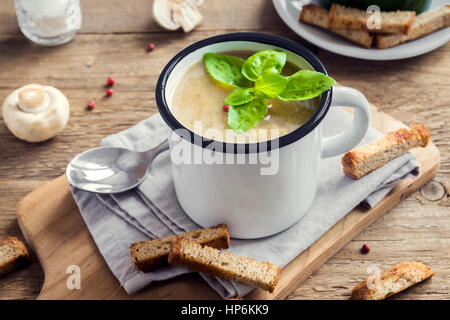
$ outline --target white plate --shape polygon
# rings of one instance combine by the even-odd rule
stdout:
[[[447,43],[450,39],[450,27],[437,31],[426,36],[397,46],[392,48],[382,50],[373,48],[369,49],[363,48],[346,40],[323,29],[306,24],[299,21],[299,13],[303,5],[310,3],[318,3],[318,1],[302,0],[273,0],[273,3],[279,15],[282,19],[292,30],[305,39],[318,46],[329,51],[346,56],[370,60],[391,60],[402,59],[420,55],[433,50]],[[448,0],[434,0],[431,4],[430,9],[450,4]]]

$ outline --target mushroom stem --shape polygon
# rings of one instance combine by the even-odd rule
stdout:
[[[49,99],[48,95],[42,89],[38,88],[25,88],[18,93],[18,106],[20,110],[24,112],[35,113],[39,112],[43,108],[44,108],[48,105]]]

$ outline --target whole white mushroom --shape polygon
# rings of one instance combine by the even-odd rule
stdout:
[[[60,90],[50,86],[44,86],[37,84],[29,84],[13,91],[4,101],[2,109],[3,118],[8,129],[18,138],[29,142],[41,142],[49,139],[61,132],[68,122],[70,109],[68,100]]]

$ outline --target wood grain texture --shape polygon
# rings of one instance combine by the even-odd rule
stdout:
[[[44,186],[33,191],[20,201],[17,208],[20,227],[28,242],[36,252],[45,274],[45,280],[38,299],[131,299],[137,298],[154,299],[184,299],[187,295],[192,299],[204,299],[219,298],[211,288],[205,288],[205,283],[199,279],[192,279],[191,274],[179,279],[173,279],[166,287],[165,282],[151,285],[131,297],[126,294],[108,268],[90,235],[72,198],[67,180],[64,175]],[[400,202],[412,192],[431,179],[439,167],[440,155],[433,143],[426,147],[413,150],[421,164],[422,172],[416,179],[403,179],[376,207],[369,210],[361,207],[356,208],[337,223],[305,251],[283,268],[278,285],[273,293],[258,289],[251,292],[245,299],[284,299],[310,275],[349,241],[374,221]],[[403,124],[373,107],[371,125],[384,133],[401,128]],[[82,290],[67,290],[66,283],[68,275],[64,272],[70,264],[79,266],[82,278]]]
[[[20,227],[27,241],[37,253],[46,275],[45,280],[38,299],[96,299],[145,298],[149,295],[155,299],[162,299],[172,296],[174,292],[186,292],[195,286],[196,290],[193,298],[204,299],[218,298],[216,294],[209,289],[208,285],[197,276],[190,276],[165,282],[157,283],[132,296],[127,296],[114,276],[110,271],[89,233],[71,195],[67,179],[63,176],[37,189],[18,204],[19,221]],[[66,286],[67,275],[66,270],[71,265],[76,265],[80,267],[81,273],[81,290],[68,290]],[[183,298],[179,294],[177,298]]]
[[[128,127],[154,113],[156,109],[153,92],[158,74],[170,57],[188,44],[208,36],[233,31],[258,31],[279,34],[306,45],[315,52],[333,77],[342,84],[358,88],[383,111],[408,124],[419,121],[423,122],[430,128],[433,141],[441,151],[441,166],[437,175],[432,181],[441,185],[417,191],[359,235],[319,269],[288,297],[294,299],[339,299],[348,297],[352,286],[366,277],[365,267],[373,263],[385,266],[403,260],[424,258],[438,273],[439,280],[433,279],[396,297],[402,299],[448,299],[450,290],[449,224],[450,130],[450,94],[450,44],[425,55],[404,60],[381,62],[360,60],[339,56],[324,50],[319,50],[291,32],[278,17],[270,0],[220,0],[206,8],[200,8],[206,19],[200,29],[190,34],[164,32],[152,22],[150,11],[151,1],[139,0],[125,2],[117,0],[81,0],[83,13],[83,28],[70,44],[53,48],[42,48],[27,41],[18,29],[12,0],[5,0],[0,8],[0,100],[4,99],[13,89],[31,82],[53,85],[62,89],[71,102],[71,117],[68,127],[56,138],[40,144],[30,144],[18,140],[5,128],[0,114],[0,193],[0,236],[8,234],[22,237],[16,219],[15,205],[20,198],[40,185],[62,174],[68,161],[76,154],[84,149],[96,146],[103,137]],[[35,258],[30,267],[0,279],[0,299],[35,298],[43,283],[43,273]],[[116,76],[115,95],[109,99],[104,98],[104,84],[108,76]],[[92,98],[97,99],[97,108],[91,113],[85,110],[86,102]],[[372,250],[368,255],[358,254],[361,243],[368,243]],[[145,49],[148,42],[155,42],[156,50],[149,54]],[[438,199],[427,189],[438,190],[445,195]]]
[[[98,34],[115,33],[168,33],[162,28],[152,19],[152,1],[146,0],[136,0],[124,2],[123,0],[80,0],[83,17],[82,27],[79,33],[94,33]],[[276,13],[270,0],[212,0],[199,8],[204,18],[203,22],[196,30],[219,30],[228,32],[235,31],[261,30],[268,26],[273,30],[278,29],[286,29]],[[13,1],[8,0],[3,6],[0,16],[0,29],[2,33],[16,35],[20,33],[16,22]],[[176,32],[182,34],[182,30]]]

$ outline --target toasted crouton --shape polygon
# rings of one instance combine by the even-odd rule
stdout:
[[[435,274],[430,267],[418,262],[401,262],[390,267],[381,273],[378,279],[374,276],[372,284],[368,283],[369,278],[361,282],[352,290],[351,299],[356,300],[383,300],[418,283],[423,281],[429,278]]]
[[[408,34],[413,23],[416,14],[415,11],[398,11],[380,12],[380,28],[374,29],[368,29],[367,22],[371,14],[363,10],[347,7],[333,3],[330,9],[329,15],[330,19],[329,26],[333,29],[360,30],[369,31],[375,33],[397,33]]]
[[[371,47],[373,40],[373,36],[366,31],[356,30],[349,30],[329,29],[329,15],[327,10],[317,5],[310,4],[308,5],[304,5],[301,11],[300,10],[299,20],[306,23],[318,26],[331,31],[349,40],[357,43],[367,48]]]
[[[430,138],[429,130],[422,124],[411,125],[411,130],[402,128],[370,143],[348,152],[344,156],[341,161],[343,166],[343,170],[346,175],[353,178],[358,179],[375,170],[395,158],[409,151],[410,149],[418,147],[424,147],[428,145]]]
[[[408,35],[399,34],[385,35],[376,35],[375,46],[379,49],[386,49],[400,44],[409,41],[422,37],[440,29],[450,26],[450,4],[449,5],[419,14],[415,19],[415,20]]]
[[[28,263],[29,259],[29,254],[25,246],[18,238],[11,236],[7,236],[6,238],[0,241],[0,276],[14,271],[22,267]]]
[[[173,235],[168,237],[138,242],[131,245],[130,250],[131,258],[137,269],[144,272],[148,272],[156,268],[168,264],[167,260],[172,242],[177,239],[177,235]],[[197,230],[181,234],[178,236],[183,236],[201,244],[221,249],[225,249],[229,247],[230,242],[230,238],[227,226],[224,224],[213,226],[213,227]]]
[[[273,292],[279,280],[281,270],[280,266],[267,262],[259,262],[247,257],[241,257],[237,256],[232,253],[201,245],[182,237],[176,240],[172,245],[168,260],[172,264],[184,266],[193,270],[217,276],[225,279],[238,281],[252,286],[257,287]]]

